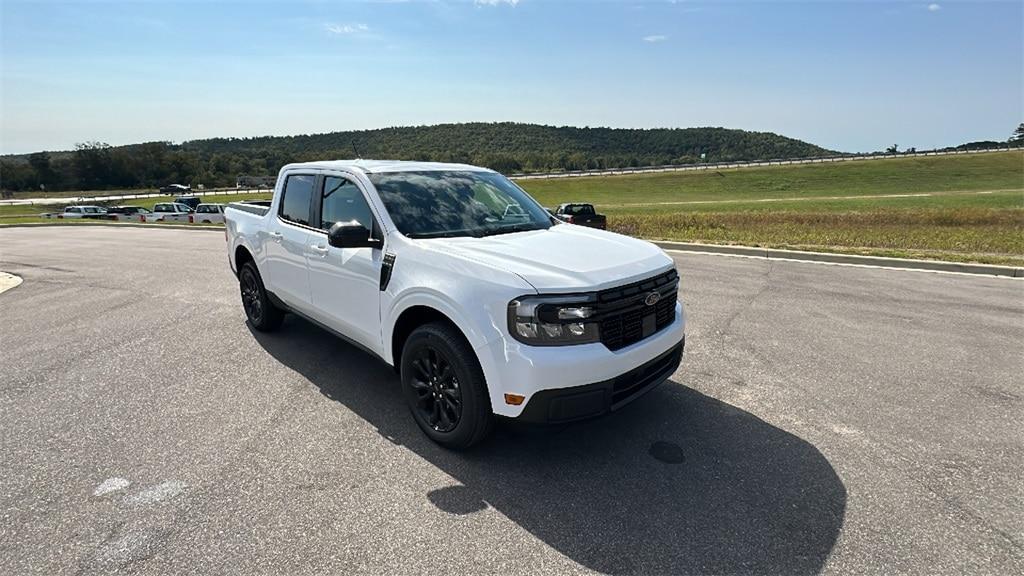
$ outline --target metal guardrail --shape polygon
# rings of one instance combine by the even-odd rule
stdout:
[[[551,179],[596,176],[693,171],[805,164],[840,162],[862,160],[882,160],[913,157],[975,154],[1024,150],[1024,147],[1005,147],[974,150],[946,151],[927,151],[904,153],[805,158],[784,160],[780,159],[736,162],[724,162],[678,165],[668,165],[591,170],[511,174],[509,178],[521,180],[536,179]],[[18,199],[0,200],[0,206],[68,204],[140,199],[169,196],[161,193],[144,193],[140,194],[51,198]],[[232,188],[221,188],[201,192],[193,191],[186,195],[201,196],[232,194],[248,194],[271,193],[273,188],[242,189]]]
[[[891,154],[860,155],[789,159],[781,159],[735,162],[721,162],[679,165],[670,165],[590,170],[512,174],[509,178],[521,180],[536,179],[549,179],[596,176],[692,171],[789,165],[839,162],[861,160],[882,160],[911,157],[955,155],[1001,152],[1024,149],[1019,147],[1003,147],[974,150],[946,151],[927,151]]]

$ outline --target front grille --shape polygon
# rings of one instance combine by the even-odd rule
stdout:
[[[600,334],[602,343],[610,350],[617,350],[643,340],[671,324],[674,319],[674,312],[677,299],[678,275],[674,269],[648,279],[623,286],[599,292],[597,296],[597,313],[600,319]],[[648,305],[644,302],[653,291],[660,295],[660,299],[655,305]]]

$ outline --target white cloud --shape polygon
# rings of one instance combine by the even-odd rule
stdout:
[[[480,6],[497,6],[502,4],[506,4],[514,7],[518,4],[519,0],[474,0],[474,4]]]
[[[642,38],[643,42],[654,43],[666,41],[668,37],[664,35],[650,35]]]
[[[362,32],[368,31],[370,29],[364,24],[345,24],[325,23],[324,28],[330,33],[336,35],[351,35]]]
[[[941,10],[941,6],[936,3],[932,3],[927,6],[928,11],[935,12]]]

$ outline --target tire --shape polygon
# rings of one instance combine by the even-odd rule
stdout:
[[[485,379],[475,354],[460,332],[449,324],[437,322],[423,325],[412,332],[403,347],[400,367],[403,394],[415,421],[427,436],[440,445],[455,450],[467,449],[483,441],[493,429],[493,416]]]
[[[242,301],[248,321],[254,329],[263,332],[270,332],[279,328],[284,318],[284,312],[275,306],[268,297],[263,283],[255,264],[251,261],[245,263],[241,268],[239,274],[239,282]]]

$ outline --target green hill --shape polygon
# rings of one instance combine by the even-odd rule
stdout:
[[[811,157],[836,154],[817,146],[775,134],[721,128],[631,129],[558,127],[515,123],[468,123],[353,131],[293,136],[270,136],[250,138],[218,138],[188,141],[178,145],[160,142],[114,147],[90,142],[73,151],[1,157],[4,187],[10,190],[38,190],[41,184],[52,190],[152,187],[171,182],[211,186],[233,185],[239,175],[273,175],[285,163],[328,158],[337,159],[357,157],[462,162],[486,166],[507,173],[513,172],[609,168],[698,162],[703,153],[707,162]]]
[[[281,151],[292,154],[337,157],[385,158],[515,164],[517,169],[539,170],[634,166],[695,162],[704,152],[709,160],[750,160],[768,158],[790,158],[827,155],[832,152],[804,142],[774,134],[720,128],[632,129],[559,127],[514,123],[470,123],[412,127],[402,127],[284,137],[197,140],[183,144],[184,149],[206,153],[223,152]]]

